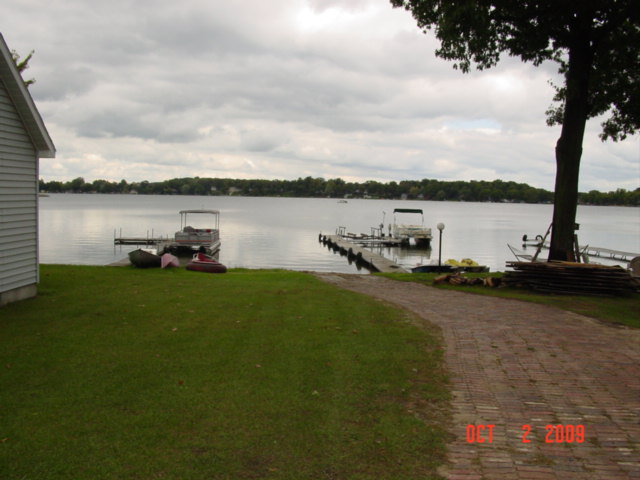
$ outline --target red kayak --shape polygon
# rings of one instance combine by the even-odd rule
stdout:
[[[194,259],[185,266],[187,270],[204,272],[209,273],[225,273],[227,270],[226,266],[214,260],[200,260]]]

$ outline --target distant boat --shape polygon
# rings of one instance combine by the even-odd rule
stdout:
[[[137,249],[129,253],[128,256],[131,264],[139,268],[150,268],[161,267],[162,260],[160,256],[154,254],[141,249]]]

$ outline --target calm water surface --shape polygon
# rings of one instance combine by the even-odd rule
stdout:
[[[221,211],[220,222],[222,245],[219,260],[231,268],[275,268],[352,273],[368,273],[348,263],[346,258],[332,252],[318,242],[318,233],[333,234],[338,226],[344,226],[350,233],[370,233],[370,228],[393,223],[393,208],[423,208],[425,225],[430,226],[434,233],[433,250],[386,248],[381,253],[406,267],[437,260],[439,243],[436,223],[445,223],[442,242],[442,260],[471,258],[490,267],[492,271],[504,270],[505,262],[515,259],[506,244],[520,248],[523,234],[533,237],[546,231],[552,218],[552,205],[370,200],[350,200],[346,203],[339,203],[335,199],[118,195],[89,195],[53,194],[40,199],[40,258],[42,263],[58,263],[104,265],[124,258],[133,246],[113,247],[114,234],[126,236],[172,236],[180,226],[179,209],[217,209]],[[579,238],[581,244],[640,253],[640,208],[579,206],[578,210]]]

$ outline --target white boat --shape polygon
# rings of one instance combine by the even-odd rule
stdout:
[[[394,216],[394,221],[391,233],[393,238],[397,239],[402,243],[409,244],[413,241],[416,246],[429,247],[432,237],[431,229],[424,226],[424,220],[423,211],[420,209],[414,209],[398,208],[393,210]],[[421,224],[398,223],[398,214],[402,214],[405,218],[407,216],[404,214],[421,215]]]
[[[174,242],[174,246],[181,248],[197,249],[202,246],[206,248],[209,252],[214,253],[220,249],[220,241],[219,220],[220,212],[217,210],[183,210],[179,212],[181,216],[181,229],[175,233]],[[193,227],[190,222],[194,215],[209,215],[213,217],[203,227],[202,222],[198,222],[199,227]]]

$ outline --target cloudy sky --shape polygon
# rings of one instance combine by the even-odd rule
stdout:
[[[553,190],[555,171],[554,148],[560,129],[545,126],[545,114],[554,93],[548,81],[557,78],[555,63],[537,68],[506,57],[498,68],[464,75],[433,54],[438,42],[430,35],[423,35],[408,12],[392,8],[388,0],[107,0],[3,0],[0,4],[1,31],[10,48],[25,56],[31,49],[36,52],[24,76],[38,81],[30,89],[57,148],[56,159],[41,159],[41,177],[48,181],[76,178],[139,181],[155,181],[184,176],[287,179],[309,176],[359,181],[433,178],[444,180],[511,180]],[[637,135],[620,144],[598,140],[600,120],[589,121],[583,153],[580,191],[640,187],[640,141]]]

